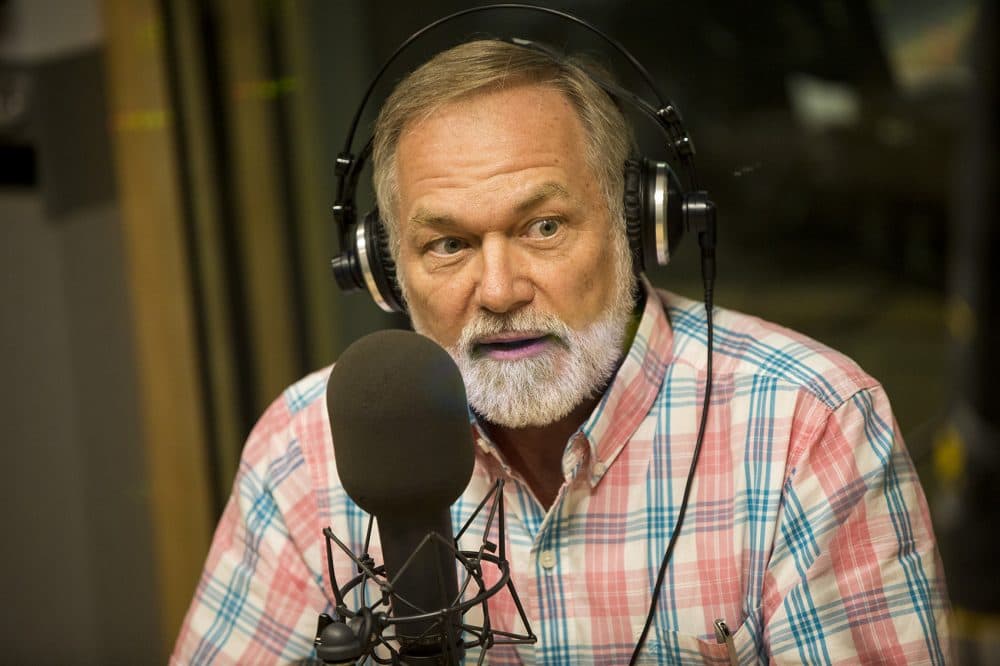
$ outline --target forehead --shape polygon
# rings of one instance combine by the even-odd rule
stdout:
[[[444,125],[454,130],[467,126],[481,128],[486,124],[498,128],[527,131],[538,124],[565,123],[576,126],[580,123],[578,114],[566,94],[551,85],[542,83],[513,81],[500,87],[481,89],[430,107],[429,111],[410,120],[403,127],[401,136],[432,129]]]
[[[491,177],[503,172],[528,167],[579,167],[586,150],[584,130],[578,114],[568,98],[561,92],[551,87],[535,84],[522,84],[503,89],[480,92],[443,104],[425,117],[404,126],[397,149],[396,165],[401,182],[437,178],[461,173],[469,177]]]

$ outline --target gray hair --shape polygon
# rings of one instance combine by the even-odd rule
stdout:
[[[624,163],[634,151],[634,139],[631,127],[615,103],[587,72],[600,68],[580,58],[557,59],[533,48],[528,48],[498,40],[480,40],[465,43],[438,54],[402,80],[383,104],[375,125],[373,148],[373,181],[381,218],[386,225],[393,257],[397,257],[399,248],[398,222],[395,218],[398,201],[398,186],[395,157],[399,139],[407,124],[426,118],[443,105],[482,91],[499,90],[509,86],[532,84],[548,86],[562,92],[569,100],[578,113],[587,136],[586,158],[602,189],[614,230],[621,239],[625,237],[623,201]],[[599,71],[601,78],[608,79],[607,72]]]

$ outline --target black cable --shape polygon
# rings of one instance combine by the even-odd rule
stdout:
[[[702,411],[699,429],[676,523],[663,558],[660,565],[653,590],[651,602],[643,628],[629,662],[629,666],[635,665],[645,642],[657,607],[660,592],[667,568],[682,527],[705,434],[712,389],[712,364],[714,331],[712,314],[713,306],[714,275],[706,275],[704,283],[704,301],[706,313],[707,341],[707,355],[705,388]]]

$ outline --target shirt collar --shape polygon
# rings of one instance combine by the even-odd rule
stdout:
[[[640,279],[640,287],[646,294],[645,304],[637,330],[627,353],[612,382],[590,416],[580,428],[589,448],[589,482],[592,487],[597,485],[639,426],[653,405],[665,375],[665,369],[672,357],[673,333],[664,306],[658,294],[643,275]]]

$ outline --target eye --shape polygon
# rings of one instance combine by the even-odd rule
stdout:
[[[562,225],[562,221],[555,218],[543,218],[532,223],[528,229],[528,236],[544,238],[548,238],[554,236],[559,230]]]
[[[429,251],[441,255],[454,255],[467,247],[467,245],[463,240],[453,237],[446,237],[435,240],[427,246]]]

